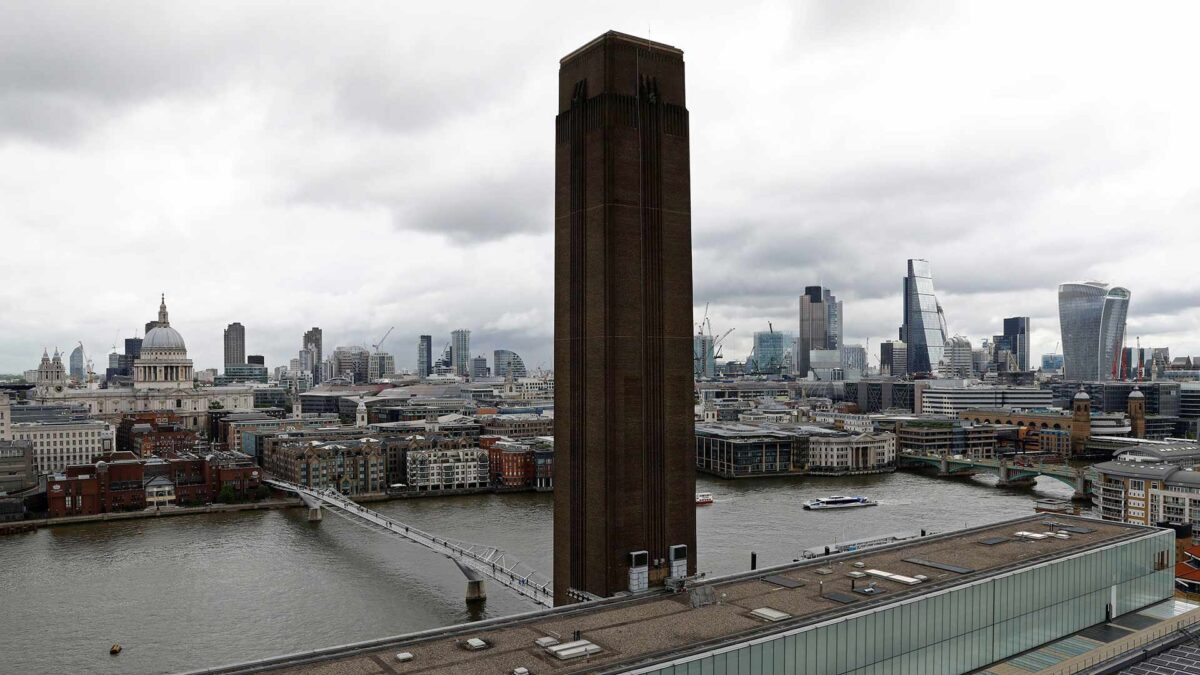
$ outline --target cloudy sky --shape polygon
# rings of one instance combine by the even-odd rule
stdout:
[[[610,27],[677,45],[686,52],[691,129],[696,319],[706,303],[715,329],[736,328],[725,354],[743,359],[755,329],[794,329],[796,298],[806,284],[823,283],[845,301],[847,341],[876,343],[895,336],[906,257],[929,258],[951,331],[978,340],[998,332],[1003,316],[1031,315],[1036,356],[1057,343],[1056,283],[1096,278],[1132,289],[1129,341],[1200,355],[1200,171],[1200,93],[1195,86],[1200,3],[824,1],[758,2],[450,3],[379,2],[65,3],[37,0],[0,3],[0,321],[0,373],[35,367],[43,346],[69,349],[81,339],[100,369],[115,339],[139,333],[163,294],[198,368],[220,365],[222,327],[234,320],[247,326],[248,349],[278,366],[294,355],[305,328],[324,327],[326,346],[372,343],[395,325],[385,349],[412,368],[417,334],[432,332],[438,349],[455,327],[471,328],[474,352],[513,347],[533,366],[551,367],[553,122],[558,58]]]

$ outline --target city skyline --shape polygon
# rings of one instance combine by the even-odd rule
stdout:
[[[148,297],[165,291],[180,309],[197,365],[221,366],[221,328],[233,320],[247,325],[247,348],[279,366],[293,355],[298,330],[325,326],[328,346],[371,343],[395,324],[389,347],[399,358],[420,334],[446,335],[460,325],[473,329],[483,351],[506,347],[522,354],[530,367],[551,365],[551,163],[545,151],[545,103],[554,99],[554,82],[539,69],[602,25],[689,46],[698,67],[688,95],[712,114],[691,121],[710,142],[693,156],[695,318],[708,302],[713,329],[737,328],[723,350],[727,358],[747,355],[753,331],[793,324],[796,297],[806,284],[828,286],[847,304],[846,343],[894,338],[903,261],[911,257],[931,260],[951,331],[978,339],[998,333],[1004,316],[1030,316],[1033,360],[1058,343],[1056,285],[1076,279],[1110,280],[1134,292],[1126,341],[1200,354],[1200,287],[1186,270],[1156,265],[1156,246],[1116,246],[1140,228],[1185,249],[1195,245],[1189,149],[1200,143],[1188,120],[1200,112],[1196,95],[1175,85],[1196,49],[1182,32],[1189,22],[1088,4],[1090,25],[1068,52],[1056,27],[1076,20],[1071,7],[1027,7],[882,6],[870,13],[820,2],[807,11],[761,3],[713,23],[702,5],[685,12],[618,4],[602,9],[546,8],[557,31],[537,31],[493,9],[474,10],[485,19],[460,25],[419,15],[280,14],[247,8],[206,9],[211,22],[178,21],[166,12],[130,16],[120,7],[67,20],[52,6],[0,9],[0,24],[20,26],[4,52],[13,67],[0,80],[16,98],[0,101],[0,224],[12,252],[10,283],[0,299],[8,324],[0,345],[0,372],[34,368],[43,347],[70,351],[81,339],[94,363],[136,330]],[[415,60],[452,27],[459,38],[498,58]],[[356,35],[353,48],[335,39],[300,57],[287,39],[248,40],[257,25],[275,25],[282,36]],[[106,283],[91,283],[89,266],[128,255],[131,240],[148,261],[171,258],[177,265],[105,266]],[[765,113],[749,112],[768,91],[789,103]],[[52,44],[72,44],[79,59],[51,59]],[[1117,36],[1140,46],[1119,55],[1107,48]],[[53,251],[55,275],[41,274],[46,251]],[[731,78],[753,96],[726,96]],[[1007,48],[1014,31],[1024,35],[1020,54]],[[731,121],[751,117],[760,122],[742,130]],[[222,236],[240,249],[207,245]],[[336,239],[342,259],[324,253]],[[810,130],[780,137],[778,127]]]

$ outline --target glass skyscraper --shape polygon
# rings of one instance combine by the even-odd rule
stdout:
[[[904,279],[904,322],[900,330],[900,339],[907,344],[908,374],[933,374],[943,356],[946,337],[946,329],[943,311],[935,296],[931,268],[928,261],[921,259],[909,259],[907,275]]]
[[[1103,381],[1111,379],[1117,374],[1124,342],[1125,325],[1131,293],[1123,287],[1113,287],[1101,282],[1072,282],[1059,285],[1059,307],[1065,380],[1074,381]]]
[[[770,330],[772,331],[761,331],[753,333],[754,343],[754,351],[747,364],[747,370],[754,373],[771,374],[780,374],[785,365],[785,359],[788,349],[792,346],[793,340],[791,334]]]

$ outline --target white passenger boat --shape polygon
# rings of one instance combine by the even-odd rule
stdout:
[[[859,496],[831,496],[829,497],[819,498],[806,501],[802,504],[804,508],[810,510],[834,509],[873,506],[877,505],[877,502],[865,497]]]
[[[696,493],[695,500],[697,506],[711,504],[715,501],[712,493],[706,492]]]

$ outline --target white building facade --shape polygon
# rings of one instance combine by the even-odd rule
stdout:
[[[61,472],[71,465],[90,463],[94,456],[114,451],[115,429],[111,424],[100,420],[82,420],[57,422],[21,423],[11,425],[12,440],[27,440],[32,443],[34,467],[38,474]]]

